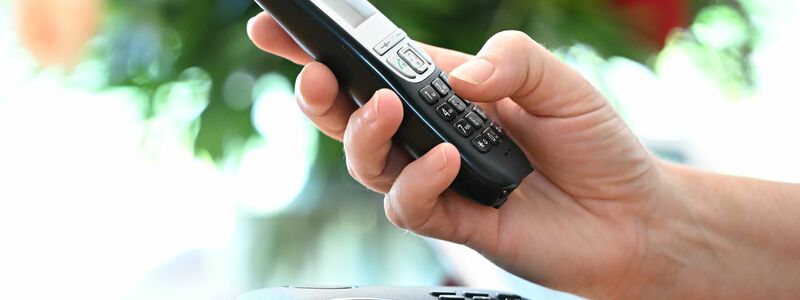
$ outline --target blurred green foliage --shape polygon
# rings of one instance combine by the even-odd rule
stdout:
[[[293,79],[301,68],[260,51],[249,42],[245,30],[247,20],[261,11],[249,0],[114,0],[111,6],[112,16],[105,32],[110,41],[108,52],[111,85],[136,86],[152,95],[162,86],[178,79],[184,70],[195,67],[206,71],[212,82],[209,93],[210,101],[200,120],[196,140],[197,154],[206,154],[219,161],[237,149],[225,146],[255,135],[249,109],[227,105],[224,92],[228,77],[235,72],[250,74],[256,77],[269,72],[277,72]],[[659,50],[636,39],[632,30],[607,1],[599,0],[566,1],[562,0],[406,0],[402,1],[374,0],[372,2],[417,40],[470,53],[476,52],[493,33],[508,29],[523,30],[549,48],[559,48],[579,43],[589,45],[604,57],[621,56],[644,62]],[[341,147],[325,138],[320,163],[327,164],[333,171],[341,162]],[[700,8],[713,4],[728,4],[746,20],[743,8],[734,0],[693,0],[691,18]],[[238,84],[234,88],[247,89],[247,85]]]
[[[293,79],[302,68],[280,58],[264,53],[251,44],[245,31],[247,20],[262,11],[249,0],[112,0],[97,56],[108,63],[109,86],[133,86],[150,96],[150,115],[157,115],[165,101],[178,101],[167,96],[169,87],[178,82],[197,89],[191,95],[200,99],[186,103],[201,103],[202,112],[189,130],[198,156],[208,156],[225,166],[241,154],[248,139],[258,136],[253,124],[249,99],[238,99],[252,96],[254,84],[263,74],[276,73]],[[347,176],[341,144],[323,137],[311,182],[292,209],[274,218],[254,218],[248,222],[254,236],[249,262],[253,274],[250,283],[253,287],[285,284],[287,277],[302,280],[309,270],[350,270],[353,275],[360,266],[353,261],[367,261],[360,268],[374,284],[389,282],[428,282],[432,279],[402,280],[403,274],[418,274],[413,266],[425,266],[428,276],[435,279],[443,276],[441,269],[431,269],[435,255],[378,219],[382,212],[382,201]],[[522,30],[551,50],[582,44],[596,51],[601,57],[622,56],[647,64],[660,49],[643,41],[607,0],[371,0],[375,5],[417,40],[470,53],[476,53],[489,37],[501,30]],[[730,80],[740,80],[747,77],[745,58],[757,35],[749,34],[742,39],[717,40],[719,48],[710,47],[708,41],[696,43],[702,62]],[[742,27],[751,28],[748,16],[736,0],[691,0],[691,19],[710,5],[724,5],[727,10],[718,10],[717,14],[736,15],[725,20],[739,20]],[[701,39],[718,36],[710,23],[705,33],[694,37],[690,30],[679,38]],[[330,277],[350,281],[359,279],[331,273]],[[407,264],[403,255],[412,255],[418,264]],[[326,252],[345,256],[331,259]],[[291,148],[293,141],[280,141]],[[391,276],[385,269],[395,270]]]

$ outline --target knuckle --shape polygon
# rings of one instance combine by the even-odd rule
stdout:
[[[370,181],[368,187],[375,192],[380,193],[386,193],[391,187],[394,183],[394,179],[384,175],[379,175],[381,176],[376,177]]]
[[[520,43],[532,43],[533,41],[531,37],[526,33],[516,30],[508,30],[497,33],[494,38],[498,40],[503,42]]]
[[[349,156],[346,156],[346,167],[349,175],[354,179],[360,182],[361,181],[358,175],[358,172],[356,171],[354,166]]]
[[[535,46],[538,45],[529,35],[521,31],[513,30],[507,30],[495,34],[486,44],[479,55],[495,63],[508,64],[518,64],[519,62],[515,60],[520,58],[521,55],[526,56],[533,51]]]
[[[349,118],[346,124],[342,129],[343,135],[343,142],[345,147],[345,151],[349,152],[353,150],[353,148],[359,145],[355,145],[355,138],[358,134],[360,123],[359,112],[354,112]]]
[[[371,190],[378,193],[386,193],[392,186],[395,182],[395,178],[386,175],[381,172],[375,171],[360,170],[358,171],[360,182]]]
[[[294,90],[295,98],[298,103],[302,103],[305,102],[305,97],[303,96],[302,89],[302,72],[297,78],[295,82]]]
[[[349,131],[358,130],[362,127],[361,124],[363,121],[364,110],[363,108],[359,108],[359,109],[352,113],[349,118],[347,124],[348,129]]]
[[[406,224],[406,229],[413,231],[413,232],[422,233],[428,232],[428,225],[432,219],[428,218],[421,218],[417,217],[419,218],[415,218]]]
[[[506,30],[508,31],[503,31],[495,35],[491,40],[490,44],[492,44],[495,51],[500,52],[503,57],[514,57],[516,53],[536,53],[538,49],[543,47],[530,37],[527,33],[516,30]]]
[[[402,209],[402,207],[409,208],[415,207],[413,202],[420,200],[411,195],[405,180],[398,178],[395,182],[388,196],[392,199],[401,210],[408,212],[404,215],[403,224],[403,228],[415,232],[424,232],[430,221],[430,214],[425,212],[416,211],[407,209]]]
[[[386,193],[389,188],[395,183],[395,178],[386,175],[381,172],[373,171],[369,168],[365,166],[366,163],[362,161],[356,161],[353,155],[349,154],[346,149],[346,165],[348,173],[351,177],[362,185],[371,190],[378,193]]]
[[[358,121],[360,116],[361,116],[361,110],[359,109],[355,111],[354,111],[347,120],[347,127],[351,127],[355,125]]]
[[[394,208],[392,202],[391,193],[386,193],[384,200],[384,208],[387,219],[394,225],[399,228],[406,229],[396,210]]]
[[[346,127],[336,127],[325,129],[324,129],[319,125],[317,125],[325,134],[336,140],[343,140],[346,132],[347,131]]]

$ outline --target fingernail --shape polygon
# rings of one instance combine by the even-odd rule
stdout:
[[[303,90],[302,86],[303,76],[304,71],[305,73],[305,68],[303,68],[297,77],[295,84],[295,91],[296,99],[299,105],[308,113],[312,114],[316,113],[313,108],[309,106],[302,92]]]
[[[439,146],[438,149],[439,154],[434,156],[434,159],[430,162],[430,166],[432,170],[436,170],[438,172],[443,170],[447,167],[448,163],[447,154],[447,147],[445,146]]]
[[[320,116],[326,112],[328,108],[322,107],[318,105],[313,105],[308,102],[308,100],[303,93],[303,87],[304,75],[308,67],[304,67],[301,71],[297,78],[295,85],[295,93],[298,103],[307,115],[316,117]]]
[[[364,118],[369,121],[372,122],[378,121],[377,120],[380,114],[381,96],[381,91],[378,91],[370,102],[372,107],[365,112]]]
[[[469,83],[473,85],[478,85],[489,79],[495,73],[495,66],[487,60],[482,58],[477,58],[455,69],[450,76]]]
[[[246,28],[247,28],[247,33],[249,38],[252,40],[254,30],[254,26],[256,18],[257,17],[253,17],[248,20]]]

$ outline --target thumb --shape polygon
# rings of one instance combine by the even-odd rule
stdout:
[[[579,116],[602,108],[607,103],[591,84],[576,71],[560,61],[548,51],[524,33],[516,31],[506,31],[497,34],[489,40],[477,56],[454,70],[450,76],[451,83],[458,93],[466,98],[480,102],[492,102],[510,98],[529,114],[540,117],[548,117],[565,118]]]

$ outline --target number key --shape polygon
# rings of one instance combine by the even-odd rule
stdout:
[[[492,122],[490,126],[500,137],[504,137],[505,136],[505,132],[503,128],[497,123],[496,122]]]
[[[442,80],[437,78],[437,79],[432,82],[432,86],[443,96],[445,96],[449,94],[451,90],[449,86]]]
[[[488,139],[491,144],[495,145],[499,145],[501,141],[501,138],[499,134],[495,132],[492,128],[487,128],[483,133],[484,136]]]
[[[420,95],[424,98],[425,102],[432,105],[438,103],[438,102],[441,98],[440,96],[435,90],[432,86],[427,86],[421,90]]]
[[[455,96],[450,97],[448,101],[447,102],[456,109],[460,114],[460,112],[464,112],[467,108],[467,104],[463,102],[460,98],[454,95]]]
[[[488,120],[488,117],[486,113],[480,106],[476,105],[473,110],[476,114],[477,114],[484,120]]]
[[[457,115],[458,114],[454,108],[448,104],[443,104],[436,109],[441,118],[449,122],[453,120]]]
[[[466,117],[467,120],[470,120],[468,121],[477,128],[479,128],[483,126],[484,125],[484,121],[478,114],[474,113],[469,113]]]
[[[466,121],[466,120],[462,119],[455,123],[454,127],[458,133],[462,135],[464,137],[468,137],[472,135],[475,131],[475,129],[473,125]]]
[[[488,153],[491,149],[490,141],[484,136],[483,135],[479,135],[474,139],[472,140],[472,144],[475,149],[482,153]]]

